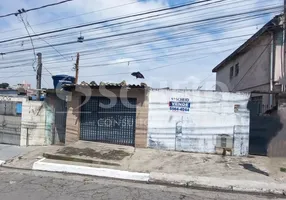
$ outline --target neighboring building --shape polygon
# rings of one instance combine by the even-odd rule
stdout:
[[[236,50],[213,69],[212,71],[216,73],[216,79],[217,83],[216,88],[217,91],[226,91],[235,92],[239,91],[252,93],[251,100],[255,102],[259,103],[260,107],[258,112],[262,113],[271,108],[277,105],[277,100],[274,93],[280,93],[283,89],[280,79],[282,78],[284,68],[283,65],[283,56],[284,52],[283,43],[283,19],[280,15],[275,17],[264,26],[248,40]]]
[[[0,89],[0,95],[5,96],[18,96],[18,90],[12,89]]]
[[[73,143],[79,140],[92,141],[126,145],[138,147],[147,147],[148,111],[148,106],[147,89],[145,84],[139,85],[126,85],[125,81],[120,84],[101,83],[99,87],[94,81],[90,84],[84,83],[79,85],[71,84],[67,84],[64,86],[65,90],[69,90],[71,93],[68,99],[70,98],[67,108],[66,134],[65,141],[66,144]]]
[[[0,144],[8,144],[24,146],[33,145],[46,145],[45,128],[45,114],[46,110],[43,102],[35,101],[29,101],[27,97],[23,96],[0,96]]]

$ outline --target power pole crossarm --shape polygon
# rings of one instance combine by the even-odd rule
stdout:
[[[79,61],[80,55],[78,52],[77,55],[75,67],[75,84],[79,83],[78,82],[79,68]]]
[[[42,54],[40,53],[37,54],[38,58],[37,73],[37,78],[36,76],[37,82],[37,99],[39,102],[41,95],[41,86],[42,70]]]

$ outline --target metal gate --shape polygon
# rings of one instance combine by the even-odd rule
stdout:
[[[55,107],[55,111],[54,109],[55,115],[55,124],[54,135],[57,135],[58,137],[58,141],[61,143],[65,143],[66,124],[67,108],[67,106],[66,101],[59,99],[56,104]],[[56,143],[55,138],[56,140],[55,136],[54,139],[53,143],[55,144]]]
[[[249,154],[256,155],[267,156],[268,154],[268,150],[270,142],[272,141],[274,137],[276,137],[277,132],[281,129],[281,125],[279,117],[270,115],[264,115],[265,110],[263,105],[259,102],[255,101],[251,101],[248,103],[248,107],[250,111],[250,125],[249,146]]]
[[[124,99],[114,98],[96,97],[92,97],[86,104],[81,107],[81,122],[80,139],[90,141],[96,141],[108,143],[118,144],[134,146],[135,142],[135,135],[136,113],[136,99],[132,98]],[[117,102],[112,105],[110,105],[114,102]]]
[[[53,114],[54,118],[54,120],[49,122],[52,126],[51,125],[52,137],[52,144],[64,144],[65,142],[66,125],[67,109],[67,104],[65,100],[62,100],[66,97],[64,96],[58,97],[59,94],[51,93],[47,93],[45,101],[51,113],[48,113],[48,116],[52,114]]]
[[[22,103],[18,102],[6,101],[0,101],[0,143],[7,144],[20,145],[21,124],[21,112]]]

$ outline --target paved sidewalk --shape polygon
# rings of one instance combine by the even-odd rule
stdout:
[[[27,154],[28,152],[36,150],[40,148],[41,147],[32,147],[34,146],[27,147],[23,147],[12,145],[0,144],[0,159],[3,163],[5,162],[9,162],[15,159],[21,158],[21,156]]]
[[[63,147],[55,146],[40,151],[33,151],[26,155],[20,160],[15,160],[3,166],[22,168],[33,168],[43,170],[75,173],[118,178],[153,182],[186,186],[192,186],[252,192],[250,191],[276,193],[281,194],[285,192],[286,188],[286,173],[281,171],[280,168],[286,168],[286,159],[282,158],[272,158],[255,156],[243,157],[238,157],[204,154],[177,152],[148,149],[136,149],[132,147],[121,146],[90,142],[84,142],[80,141],[72,145]],[[42,156],[44,152],[47,159],[38,161]],[[33,165],[36,160],[37,162]]]

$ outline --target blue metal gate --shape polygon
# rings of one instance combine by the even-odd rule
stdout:
[[[134,146],[135,142],[135,135],[136,113],[136,99],[132,98],[124,99],[114,98],[96,97],[92,97],[86,104],[81,107],[81,122],[80,139],[88,141],[96,141],[108,143],[127,145]]]

